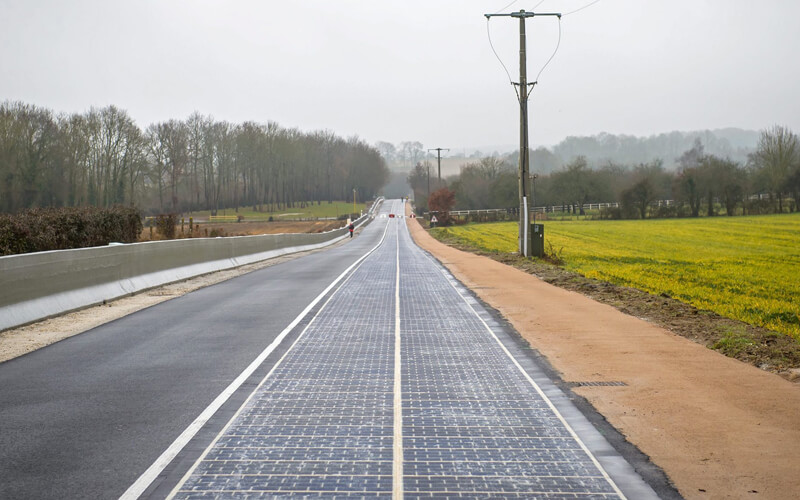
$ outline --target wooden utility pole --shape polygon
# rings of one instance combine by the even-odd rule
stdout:
[[[561,17],[560,13],[538,13],[521,11],[505,14],[484,14],[487,19],[497,16],[519,18],[520,48],[520,82],[515,84],[519,87],[518,98],[520,106],[520,153],[518,175],[519,205],[519,224],[518,247],[519,254],[529,257],[531,250],[528,244],[529,219],[528,198],[526,191],[527,178],[529,170],[528,113],[528,87],[526,65],[526,18],[540,16],[554,16]]]
[[[449,149],[445,148],[431,148],[433,149],[428,149],[429,153],[431,151],[437,151],[438,169],[438,180],[441,181],[441,151],[449,151]]]
[[[430,166],[429,162],[425,159],[425,163],[427,174],[427,191],[428,201],[426,201],[426,204],[429,204],[430,192]]]
[[[519,17],[520,59],[519,66],[520,70],[519,91],[520,113],[520,159],[518,173],[520,215],[519,220],[518,250],[519,254],[529,258],[530,252],[527,243],[527,236],[529,231],[526,186],[527,174],[529,170],[528,115],[528,92],[526,64],[526,18],[524,9]]]

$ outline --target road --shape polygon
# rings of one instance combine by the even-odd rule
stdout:
[[[385,202],[378,219],[346,245],[246,275],[184,296],[0,365],[0,498],[152,497],[197,498],[239,495],[404,498],[529,498],[533,497],[656,498],[652,491],[552,383],[501,323],[409,238],[404,219],[386,217],[388,212],[403,214],[401,201]]]

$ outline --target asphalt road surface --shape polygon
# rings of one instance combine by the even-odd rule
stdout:
[[[346,245],[278,265],[188,294],[0,365],[0,498],[225,498],[230,497],[399,498],[656,498],[655,494],[537,366],[505,326],[409,238],[404,219],[387,215],[404,213],[402,201],[385,202],[377,219]]]

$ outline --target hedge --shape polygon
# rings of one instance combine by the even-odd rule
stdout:
[[[141,214],[136,208],[118,206],[109,208],[83,207],[61,208],[40,208],[32,209],[13,215],[0,213],[0,255],[8,255],[32,252],[101,246],[114,242],[130,243],[138,240],[142,227]]]

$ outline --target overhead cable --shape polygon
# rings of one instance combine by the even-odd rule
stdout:
[[[567,16],[575,13],[585,9],[599,2],[601,0],[595,0],[584,6],[570,12],[563,14],[563,16]]]

